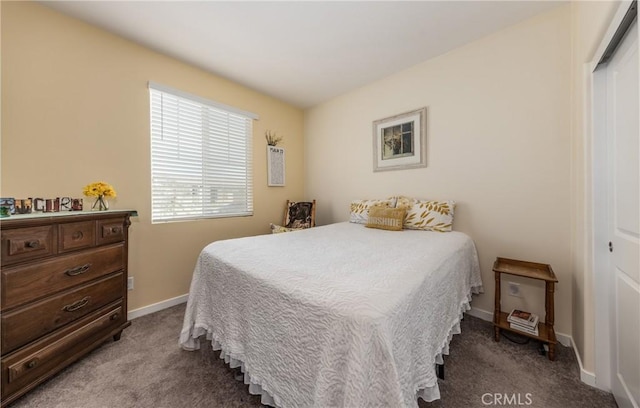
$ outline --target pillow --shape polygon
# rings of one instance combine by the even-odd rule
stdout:
[[[369,209],[368,214],[369,212],[368,220],[365,226],[370,228],[374,228],[395,231],[401,231],[403,228],[403,222],[405,217],[406,211],[404,208],[389,208],[378,206],[374,206]]]
[[[385,200],[355,200],[351,202],[350,209],[350,217],[349,221],[353,223],[366,224],[369,216],[369,209],[374,206],[379,206],[387,208],[391,208],[395,207],[395,200],[391,199],[387,199]]]
[[[289,228],[273,224],[270,224],[270,226],[272,234],[288,232],[296,231],[304,228]]]
[[[454,215],[455,202],[451,200],[441,201],[429,201],[415,200],[410,204],[402,204],[399,208],[406,208],[406,214],[403,227],[409,229],[426,230],[442,232],[451,232]]]
[[[417,201],[419,201],[414,198],[405,196],[393,196],[395,197],[390,197],[389,200],[394,200],[396,204],[395,205],[396,208],[400,208],[400,207],[408,209],[409,208]]]

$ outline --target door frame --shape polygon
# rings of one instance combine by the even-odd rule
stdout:
[[[611,328],[610,324],[611,312],[610,304],[613,291],[611,275],[608,273],[609,255],[607,244],[610,239],[608,230],[609,214],[608,189],[610,154],[607,141],[606,112],[607,104],[606,93],[607,69],[597,69],[599,63],[620,27],[631,4],[632,0],[622,0],[591,62],[584,65],[586,101],[585,127],[587,138],[585,145],[585,169],[586,179],[585,198],[591,209],[591,219],[587,221],[586,254],[586,264],[590,266],[593,281],[594,311],[595,386],[610,392],[612,387],[611,358]]]

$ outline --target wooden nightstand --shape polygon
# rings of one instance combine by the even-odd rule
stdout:
[[[506,330],[541,341],[549,346],[548,357],[551,360],[555,360],[555,346],[557,342],[554,329],[554,291],[555,283],[558,281],[550,265],[503,258],[498,257],[494,263],[493,270],[495,273],[495,298],[494,321],[495,341],[500,341],[500,329]],[[545,321],[538,324],[538,336],[511,329],[507,318],[509,314],[501,311],[501,274],[507,274],[545,281]]]

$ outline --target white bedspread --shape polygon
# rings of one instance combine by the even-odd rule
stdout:
[[[199,337],[204,334],[223,350],[224,355],[243,362],[243,368],[253,382],[269,393],[278,407],[416,407],[418,394],[428,400],[440,398],[434,366],[441,353],[447,353],[452,334],[459,333],[459,322],[462,312],[468,309],[472,294],[483,290],[474,242],[467,235],[457,232],[443,233],[409,230],[399,232],[370,229],[360,224],[339,223],[296,232],[220,241],[208,245],[201,253],[194,272],[180,342],[185,350],[199,349]]]

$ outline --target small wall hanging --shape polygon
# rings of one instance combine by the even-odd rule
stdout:
[[[285,150],[281,147],[277,147],[277,144],[282,141],[282,137],[278,137],[275,132],[272,133],[269,129],[265,133],[265,137],[267,141],[267,166],[268,186],[285,186]]]
[[[268,176],[268,186],[285,186],[285,151],[283,147],[267,146],[267,154]]]

